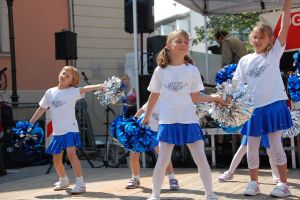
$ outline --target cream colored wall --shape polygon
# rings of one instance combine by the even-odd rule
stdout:
[[[102,82],[112,76],[121,76],[124,72],[125,58],[127,53],[133,52],[133,35],[125,32],[124,29],[124,0],[74,0],[74,30],[77,34],[78,59],[76,65],[81,72],[84,72],[92,84]],[[103,123],[106,121],[104,107],[98,103],[97,98],[91,93],[85,97],[88,103],[89,112],[92,122],[94,130],[94,134],[99,135],[105,134],[105,127]],[[121,107],[119,106],[111,106],[118,115],[120,113]],[[112,120],[116,117],[110,114],[108,119]],[[83,81],[81,85],[85,85]]]
[[[78,55],[77,66],[80,70],[85,72],[88,78],[93,82],[100,80],[104,80],[113,75],[119,76],[123,74],[126,53],[133,52],[133,44],[132,35],[125,32],[124,29],[124,0],[74,0],[74,17],[75,31],[78,35]]]

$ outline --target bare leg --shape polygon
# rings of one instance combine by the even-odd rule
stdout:
[[[67,148],[67,155],[69,160],[70,160],[73,170],[74,173],[76,177],[82,177],[83,175],[82,171],[81,164],[76,154],[76,147],[69,147],[71,148]]]
[[[63,153],[62,152],[59,154],[53,154],[53,162],[56,172],[57,173],[59,177],[65,177],[66,175],[64,166],[62,161],[62,157]]]
[[[130,165],[131,171],[133,176],[138,177],[140,174],[140,153],[134,152],[131,151],[130,154]]]

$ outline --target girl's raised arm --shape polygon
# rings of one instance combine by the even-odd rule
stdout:
[[[284,3],[282,13],[281,24],[281,28],[278,35],[279,40],[281,44],[281,45],[285,45],[287,40],[287,36],[288,34],[289,28],[291,21],[291,5],[293,4],[293,0],[285,0]]]

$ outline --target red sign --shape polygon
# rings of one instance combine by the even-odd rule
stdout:
[[[291,24],[289,30],[286,47],[286,50],[296,50],[300,49],[300,11],[296,12],[291,13]],[[281,17],[280,17],[275,27],[274,31],[275,37],[277,37],[280,29],[281,21]]]

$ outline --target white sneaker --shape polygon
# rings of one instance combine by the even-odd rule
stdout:
[[[54,183],[54,191],[57,191],[67,189],[69,185],[69,183],[68,179],[60,179],[58,182]]]
[[[232,180],[233,178],[233,174],[231,173],[228,172],[230,171],[228,171],[224,172],[221,176],[218,177],[219,182],[225,182],[229,180]]]
[[[244,193],[245,196],[254,196],[260,193],[259,184],[258,185],[257,181],[252,181],[248,182],[246,189]]]
[[[208,200],[218,200],[219,199],[218,196],[213,193],[210,194],[205,196],[205,199]]]
[[[75,187],[71,190],[71,194],[81,194],[86,192],[86,187],[84,186],[79,185],[75,185]]]
[[[289,189],[288,185],[284,184],[280,182],[279,181],[273,190],[270,194],[271,196],[275,197],[284,198],[282,197],[287,197],[291,195],[291,193]]]

